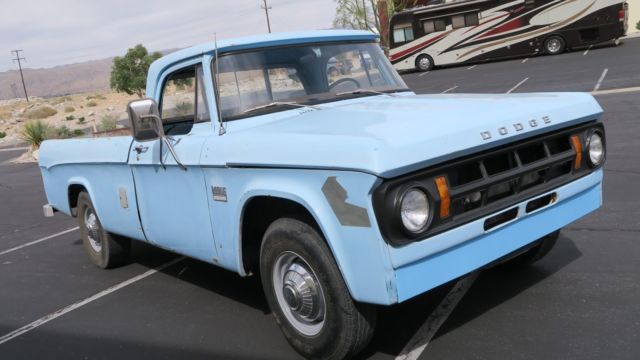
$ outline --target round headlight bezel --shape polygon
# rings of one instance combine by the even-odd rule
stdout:
[[[423,233],[429,229],[434,217],[434,204],[431,196],[428,190],[421,186],[413,185],[401,190],[397,203],[396,210],[398,222],[404,233],[411,237],[414,237]],[[410,229],[405,223],[402,211],[404,202],[407,197],[412,191],[419,191],[425,195],[427,207],[427,217],[423,225],[415,230]]]
[[[605,162],[606,156],[606,142],[603,133],[599,130],[593,129],[587,133],[586,140],[586,146],[585,146],[587,162],[591,168],[595,168],[601,166]],[[602,151],[600,159],[598,163],[592,161],[591,152],[591,145],[594,135],[599,137],[602,147]]]

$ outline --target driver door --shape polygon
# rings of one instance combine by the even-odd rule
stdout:
[[[137,201],[143,230],[148,241],[158,246],[209,262],[215,257],[216,250],[208,206],[206,186],[200,163],[200,153],[206,137],[210,135],[211,130],[202,81],[202,71],[200,65],[178,70],[168,76],[163,86],[160,104],[160,112],[165,133],[172,144],[178,158],[185,167],[181,167],[171,154],[166,144],[159,140],[148,142],[133,142],[129,163],[135,180]]]

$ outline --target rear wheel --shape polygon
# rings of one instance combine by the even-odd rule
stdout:
[[[562,53],[566,48],[566,44],[563,38],[559,36],[555,35],[546,39],[544,45],[545,52],[549,55],[556,55]]]
[[[313,359],[341,359],[354,355],[361,350],[369,343],[375,326],[376,308],[372,305],[355,303],[352,299],[333,258],[321,235],[313,227],[302,221],[289,218],[282,218],[273,222],[266,231],[261,248],[260,264],[261,278],[267,300],[277,322],[290,345],[304,356]]]
[[[428,55],[424,54],[417,57],[415,66],[418,71],[424,72],[432,70],[434,66],[433,59]]]
[[[538,244],[533,247],[525,252],[506,262],[505,264],[509,266],[528,266],[538,261],[547,255],[556,244],[560,234],[560,230],[559,230],[547,235],[538,240]]]
[[[102,268],[111,268],[119,266],[126,262],[130,251],[130,239],[109,233],[103,229],[97,214],[89,196],[86,192],[80,192],[78,199],[77,210],[80,232],[84,247],[91,261],[96,265]]]

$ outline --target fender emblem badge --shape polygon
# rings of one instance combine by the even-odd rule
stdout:
[[[225,202],[227,202],[227,194],[226,187],[212,186],[212,190],[213,198],[214,201]]]

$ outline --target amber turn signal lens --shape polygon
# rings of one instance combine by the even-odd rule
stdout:
[[[579,135],[574,135],[570,138],[574,149],[576,152],[575,160],[574,165],[574,169],[577,170],[581,167],[582,157],[582,145],[578,136]]]
[[[446,179],[443,175],[435,178],[435,183],[438,190],[439,195],[440,199],[440,218],[445,218],[449,217],[450,213],[450,195]]]

